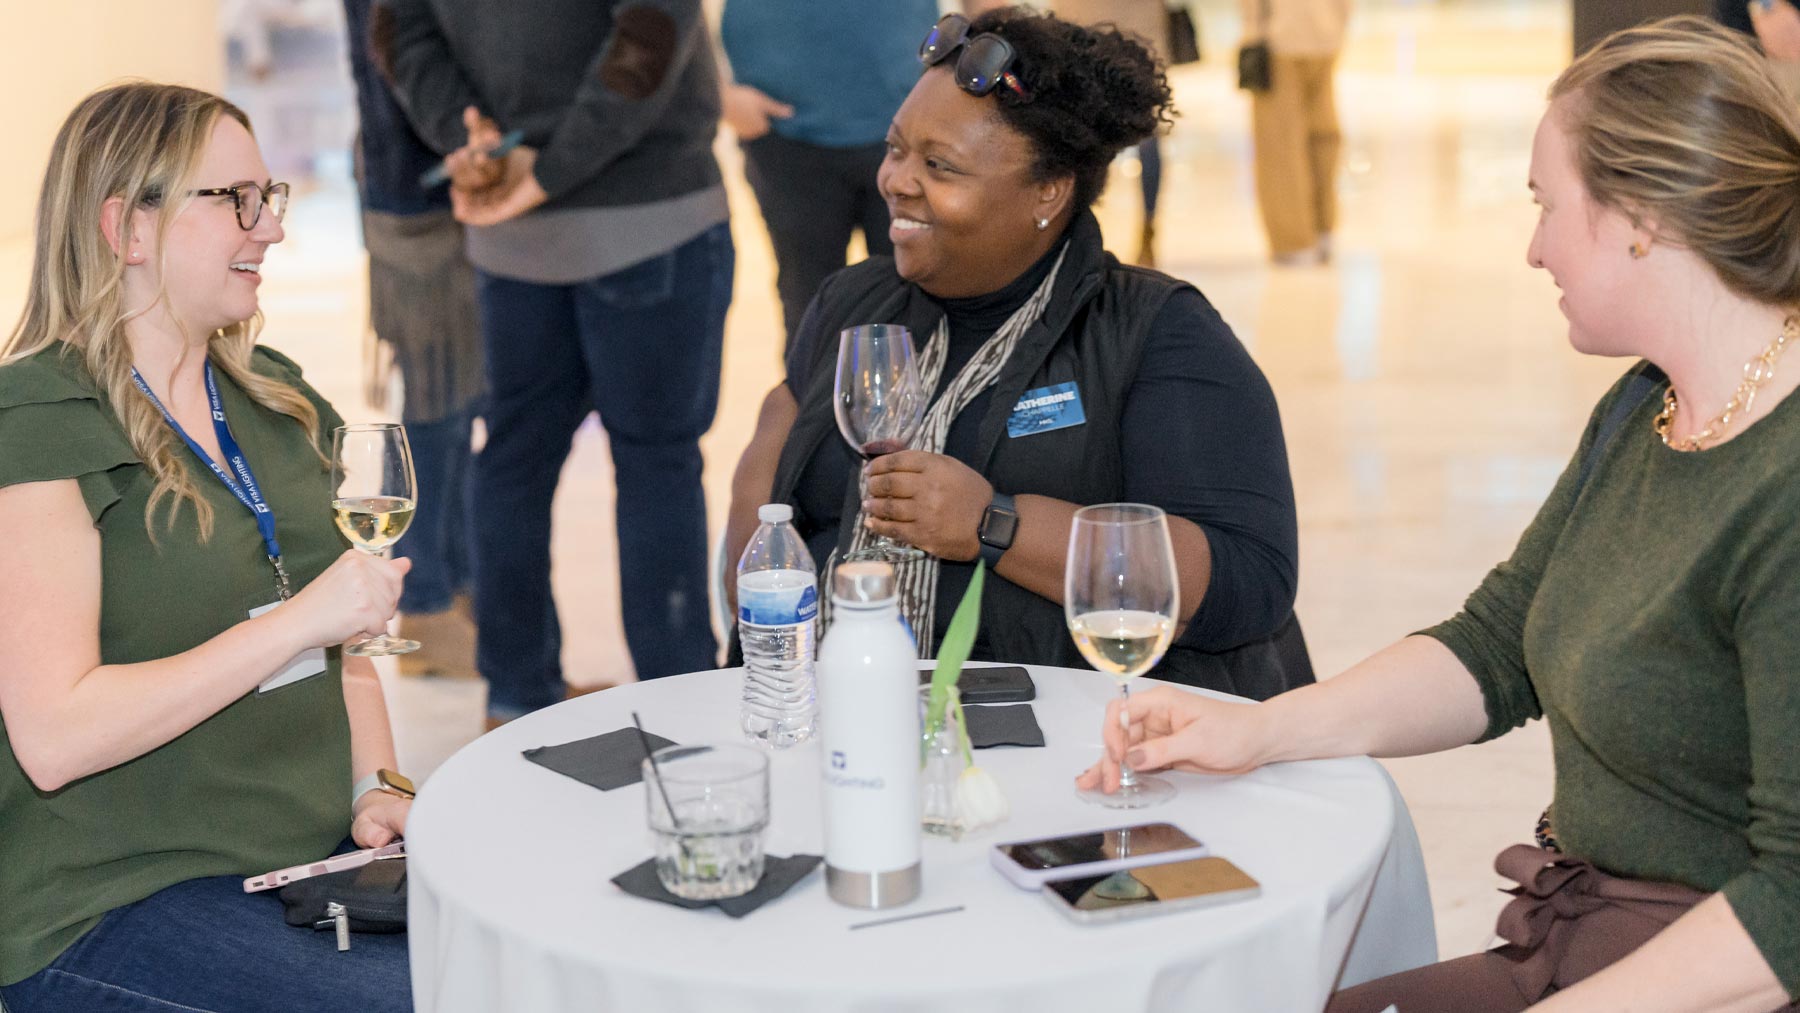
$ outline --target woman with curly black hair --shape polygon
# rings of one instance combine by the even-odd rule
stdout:
[[[1072,516],[1081,505],[1126,500],[1160,505],[1169,515],[1180,579],[1179,633],[1153,675],[1263,699],[1313,678],[1293,611],[1297,566],[1295,505],[1275,399],[1261,372],[1210,304],[1191,286],[1153,271],[1124,266],[1104,249],[1091,206],[1117,152],[1144,139],[1171,116],[1168,83],[1144,47],[1114,30],[1087,28],[1013,7],[968,20],[951,14],[937,24],[920,50],[926,70],[893,121],[878,185],[891,210],[895,253],[842,270],[822,285],[788,350],[788,377],[769,394],[735,479],[727,552],[742,550],[762,502],[788,502],[813,554],[827,566],[880,534],[921,549],[924,558],[900,564],[903,607],[929,657],[981,559],[990,569],[974,657],[1066,666],[1083,665],[1065,629],[1062,605],[1064,560]],[[831,397],[841,329],[874,322],[908,326],[934,400],[912,448],[874,458],[862,494],[858,459],[838,436]]]

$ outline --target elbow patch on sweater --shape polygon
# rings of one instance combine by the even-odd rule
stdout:
[[[598,70],[599,79],[607,89],[625,99],[639,101],[649,98],[662,85],[672,66],[678,42],[677,24],[667,12],[644,6],[631,6],[620,11],[615,17],[613,38]]]
[[[395,14],[386,4],[378,2],[371,7],[369,19],[367,45],[371,63],[391,88],[394,84],[393,61],[394,52]]]

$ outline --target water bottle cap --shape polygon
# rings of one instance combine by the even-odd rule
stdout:
[[[844,563],[836,567],[833,577],[833,597],[839,601],[847,603],[866,603],[871,604],[891,601],[895,596],[894,570],[891,564],[879,561],[854,561]]]
[[[758,510],[758,520],[763,523],[780,523],[791,522],[793,515],[793,506],[783,503],[773,503],[760,506]]]

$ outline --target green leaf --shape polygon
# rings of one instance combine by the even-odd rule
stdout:
[[[930,743],[942,726],[951,688],[955,686],[976,639],[980,623],[980,605],[985,579],[985,561],[980,561],[939,647],[936,666],[930,685],[923,742]]]

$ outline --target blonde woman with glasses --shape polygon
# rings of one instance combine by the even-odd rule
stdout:
[[[384,845],[404,832],[410,802],[381,790],[352,799],[353,782],[395,762],[381,689],[367,660],[340,658],[337,644],[385,629],[409,564],[347,551],[331,520],[327,455],[338,417],[287,358],[255,345],[260,275],[267,249],[282,239],[287,185],[271,181],[244,113],[219,97],[178,86],[135,83],[102,90],[79,103],[55,140],[38,208],[33,269],[23,318],[0,352],[0,761],[0,998],[11,1013],[80,1010],[410,1010],[404,936],[359,936],[349,953],[337,953],[331,935],[287,927],[277,898],[243,893],[241,878],[321,858],[339,847]]]
[[[1553,808],[1539,846],[1515,845],[1499,855],[1497,871],[1518,884],[1498,921],[1503,947],[1361,985],[1331,998],[1329,1013],[1456,1011],[1760,1011],[1788,1008],[1800,991],[1800,443],[1800,239],[1800,117],[1748,40],[1699,18],[1675,18],[1611,36],[1560,75],[1534,143],[1529,184],[1542,212],[1526,258],[1558,285],[1572,345],[1585,354],[1641,359],[1598,404],[1571,462],[1509,560],[1494,568],[1454,618],[1390,646],[1337,677],[1254,706],[1225,705],[1166,688],[1132,697],[1129,734],[1108,715],[1107,757],[1079,782],[1113,788],[1121,758],[1134,768],[1236,773],[1274,762],[1345,755],[1412,756],[1494,738],[1538,716],[1549,722],[1557,773]]]

